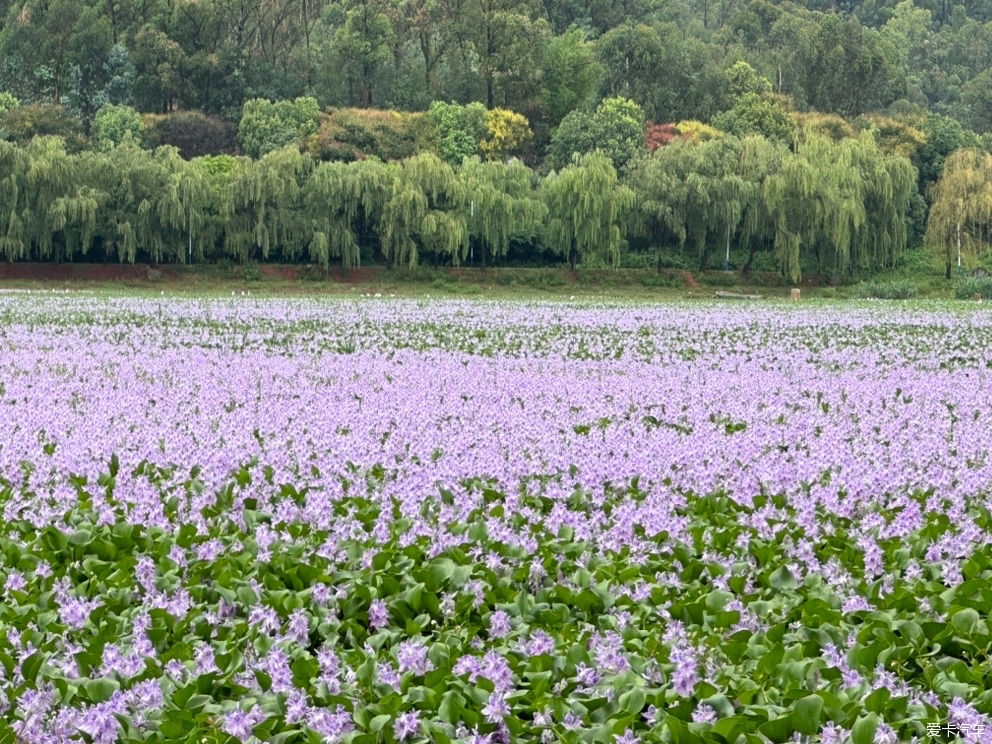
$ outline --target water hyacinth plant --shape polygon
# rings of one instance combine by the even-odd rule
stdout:
[[[0,742],[455,742],[680,743],[982,741],[992,735],[990,438],[992,320],[988,315],[914,306],[850,308],[536,305],[458,302],[121,299],[0,295]]]

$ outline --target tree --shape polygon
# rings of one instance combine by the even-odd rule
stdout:
[[[342,4],[344,20],[334,33],[334,48],[349,78],[352,102],[364,107],[371,107],[373,103],[373,91],[379,68],[391,57],[391,47],[395,34],[388,12],[390,5],[383,0],[345,0]],[[356,85],[359,93],[355,94]]]
[[[457,35],[463,42],[463,52],[471,51],[478,63],[486,109],[493,109],[498,105],[513,106],[532,97],[539,87],[538,75],[541,69],[542,57],[550,30],[546,20],[541,17],[538,3],[534,0],[464,0]]]
[[[727,133],[740,137],[750,134],[758,134],[770,139],[790,144],[796,136],[796,124],[779,99],[748,92],[739,97],[732,108],[715,116],[712,121],[713,126]]]
[[[7,134],[8,138],[24,146],[35,137],[57,137],[63,140],[64,146],[69,152],[77,152],[85,148],[86,142],[82,135],[80,121],[67,113],[63,107],[38,104],[29,104],[9,109],[0,122],[0,126]]]
[[[433,154],[425,153],[409,159],[393,167],[392,187],[383,208],[378,227],[384,257],[393,265],[417,266],[422,252],[432,256],[437,260],[451,260],[456,266],[467,257],[469,242],[464,210],[465,192],[452,167]]]
[[[480,266],[485,269],[489,259],[507,255],[512,240],[531,240],[538,234],[547,211],[534,189],[532,172],[519,162],[504,165],[496,162],[484,162],[475,157],[465,161],[458,173],[465,199],[469,200],[469,209],[466,217],[469,239],[473,245],[478,245]]]
[[[645,135],[646,123],[643,111],[637,104],[628,99],[620,97],[603,100],[592,114],[575,111],[566,116],[554,134],[548,152],[550,160],[556,167],[561,168],[569,164],[576,153],[580,155],[597,151],[607,156],[616,170],[620,170],[646,153]]]
[[[16,97],[9,93],[0,91],[0,121],[10,109],[20,106],[20,102]]]
[[[961,100],[967,110],[968,123],[977,132],[982,133],[992,130],[992,68],[982,72],[967,82],[961,90]]]
[[[726,107],[727,79],[716,63],[711,49],[701,41],[687,35],[672,22],[650,26],[628,24],[611,29],[597,41],[598,56],[606,71],[601,88],[603,96],[620,96],[631,99],[642,107],[647,117],[655,121],[676,121],[682,119],[700,119],[705,120]]]
[[[552,251],[567,258],[570,268],[575,272],[584,255],[597,254],[616,267],[619,263],[620,253],[627,216],[635,207],[636,196],[628,187],[619,185],[616,172],[608,158],[600,153],[590,153],[576,158],[572,164],[546,178],[541,187],[541,195],[548,209],[548,218],[544,232],[545,242]]]
[[[631,185],[638,194],[641,214],[646,221],[649,234],[660,248],[666,238],[674,238],[681,250],[687,241],[693,245],[700,271],[707,269],[712,246],[723,244],[728,252],[741,220],[762,185],[740,173],[740,140],[728,137],[697,144],[684,140],[674,141],[657,151],[653,157],[641,162],[631,175]],[[659,270],[661,266],[661,255],[659,251]]]
[[[345,268],[360,266],[360,234],[370,222],[380,214],[391,191],[393,176],[386,165],[373,159],[351,164],[339,163],[322,163],[316,168],[304,187],[304,204],[312,226],[313,234],[309,244],[310,260],[324,267],[328,266],[330,258],[340,258]]]
[[[594,44],[587,40],[585,32],[578,28],[572,27],[562,35],[551,38],[545,51],[542,78],[543,85],[542,102],[542,126],[547,129],[556,127],[569,112],[583,106],[594,95],[604,70],[596,57]]]
[[[796,41],[795,64],[798,87],[794,92],[806,105],[821,111],[852,116],[883,107],[900,97],[905,92],[905,74],[894,46],[876,31],[863,27],[854,17],[845,19],[833,14],[822,16],[805,24]]]
[[[92,128],[92,139],[96,149],[105,151],[117,146],[128,139],[137,144],[141,144],[143,135],[143,124],[140,114],[129,106],[108,104],[102,107],[95,116]]]
[[[497,108],[487,112],[486,117],[487,136],[479,143],[479,148],[486,157],[491,160],[504,160],[512,154],[517,153],[532,139],[533,134],[530,129],[528,120],[523,115],[506,109]]]
[[[931,190],[932,201],[926,232],[926,244],[945,259],[945,277],[950,280],[955,256],[960,271],[963,259],[976,255],[992,223],[992,154],[971,148],[956,150],[945,159],[941,177]]]
[[[281,249],[293,250],[298,246],[304,245],[313,232],[313,226],[302,206],[303,187],[313,170],[312,158],[290,145],[280,150],[271,151],[258,160],[240,159],[230,181],[224,201],[222,214],[225,222],[224,241],[226,253],[242,262],[266,259],[273,253]]]
[[[438,152],[443,160],[450,165],[455,166],[460,165],[463,160],[479,153],[480,144],[488,132],[488,115],[485,107],[479,103],[474,103],[464,106],[454,103],[435,101],[431,105],[428,115],[434,126]]]
[[[238,132],[238,139],[245,154],[254,158],[258,158],[268,153],[282,148],[291,143],[300,141],[317,132],[320,113],[316,100],[311,97],[302,97],[292,101],[281,101],[274,103],[264,99],[255,99],[245,102]]]

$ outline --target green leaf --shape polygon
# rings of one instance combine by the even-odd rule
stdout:
[[[35,652],[25,659],[21,667],[21,672],[26,682],[30,683],[34,683],[41,668],[45,656],[40,652]]]
[[[980,618],[979,612],[972,608],[963,608],[951,616],[951,623],[956,630],[966,635],[971,635],[978,625]]]
[[[370,721],[369,730],[374,733],[381,731],[392,720],[392,716],[388,714],[385,714],[376,716]]]
[[[791,715],[787,714],[766,722],[758,727],[758,732],[767,737],[770,741],[778,743],[790,740],[795,729],[794,728]]]
[[[108,701],[116,691],[120,690],[120,683],[114,679],[104,678],[96,679],[84,681],[84,688],[89,699],[94,703],[99,703]]]
[[[786,566],[782,566],[769,576],[769,582],[771,587],[779,591],[793,590],[798,586],[795,578]]]
[[[852,744],[873,744],[876,731],[879,725],[880,721],[879,717],[874,713],[871,713],[858,719],[855,723],[852,729]]]
[[[823,707],[823,700],[817,695],[813,694],[800,699],[793,705],[792,712],[793,725],[798,732],[805,735],[815,735],[820,729],[820,718]]]
[[[644,708],[645,700],[645,694],[643,689],[639,687],[634,688],[620,695],[618,702],[618,706],[620,710],[631,714],[636,715]]]

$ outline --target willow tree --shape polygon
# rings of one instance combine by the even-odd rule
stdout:
[[[464,189],[453,168],[435,155],[424,153],[391,166],[393,176],[390,191],[383,207],[377,230],[380,236],[383,255],[394,265],[416,266],[423,251],[439,260],[451,260],[456,266],[466,258],[469,245],[468,231],[463,211],[465,199]]]
[[[969,148],[955,151],[945,159],[941,177],[931,188],[931,204],[926,233],[926,242],[931,249],[943,255],[946,279],[950,279],[955,251],[959,270],[962,265],[963,257],[975,255],[982,244],[982,239],[992,225],[992,154]]]
[[[863,226],[854,236],[851,249],[851,267],[875,270],[894,266],[905,250],[907,239],[907,228],[913,195],[915,194],[918,175],[917,170],[905,156],[897,152],[887,153],[865,133],[855,144],[855,161],[862,180],[862,195],[866,218]]]
[[[197,163],[187,161],[181,158],[177,149],[172,147],[162,147],[155,152],[167,173],[167,184],[156,205],[157,216],[162,224],[179,233],[186,233],[186,261],[203,260],[207,251],[213,247],[217,236],[217,225],[214,217],[218,210],[217,198],[208,173]]]
[[[681,250],[687,241],[693,245],[700,270],[706,269],[712,244],[724,244],[728,255],[732,238],[736,233],[756,186],[739,172],[740,142],[734,137],[699,143],[679,141],[658,149],[652,157],[641,162],[632,175],[631,183],[641,198],[641,213],[656,240],[667,233],[676,239]],[[659,269],[661,265],[661,254],[659,249]]]
[[[867,219],[864,200],[864,185],[857,161],[861,140],[846,139],[836,144],[825,137],[806,137],[805,144],[799,147],[799,154],[807,160],[814,175],[813,190],[806,198],[816,212],[817,223],[814,239],[805,241],[803,246],[808,261],[818,263],[820,269],[833,273],[843,273],[852,266],[851,253],[855,235],[863,228]],[[866,142],[871,142],[871,135],[866,133]]]
[[[267,259],[275,249],[282,249],[281,257],[290,260],[294,259],[306,243],[311,228],[306,217],[302,202],[303,187],[313,170],[313,162],[309,155],[301,154],[297,147],[290,146],[267,154],[259,160],[240,159],[229,183],[223,210],[225,225],[224,249],[226,253],[242,262]]]
[[[22,213],[26,205],[25,201],[26,179],[31,163],[25,150],[13,144],[0,140],[0,256],[9,261],[30,258],[30,244]]]
[[[496,162],[481,162],[477,156],[464,161],[458,173],[465,197],[469,200],[466,218],[470,242],[479,246],[480,267],[485,269],[489,258],[495,258],[507,255],[512,240],[532,240],[539,232],[547,210],[534,189],[534,174],[519,161],[506,165]]]
[[[773,142],[761,136],[751,135],[741,139],[736,171],[749,185],[748,198],[743,209],[739,242],[748,249],[748,256],[742,269],[742,273],[748,273],[758,250],[764,245],[773,244],[775,236],[774,223],[764,191],[765,182],[781,169],[783,160],[790,154],[788,148],[781,143]]]
[[[599,253],[615,267],[619,264],[620,253],[627,216],[636,208],[636,195],[630,188],[618,184],[616,171],[607,157],[599,153],[590,153],[575,159],[573,163],[559,172],[550,174],[542,183],[541,196],[549,211],[544,233],[547,246],[557,254],[566,256],[573,273],[584,255]]]
[[[23,208],[19,216],[21,240],[32,248],[35,260],[59,261],[72,259],[74,253],[87,251],[96,231],[98,211],[106,195],[81,176],[79,158],[66,154],[64,142],[60,138],[44,137],[33,139],[26,149],[29,165],[24,182]]]
[[[133,263],[141,250],[153,263],[182,261],[186,254],[187,232],[184,228],[182,204],[171,205],[170,181],[177,170],[185,164],[173,148],[163,148],[155,152],[147,152],[132,142],[126,142],[105,152],[84,153],[78,157],[87,182],[97,184],[106,197],[99,214],[98,233],[102,239],[105,256]]]
[[[765,179],[762,188],[765,208],[770,219],[775,253],[782,275],[792,282],[798,282],[801,275],[801,246],[815,235],[821,218],[822,206],[817,197],[817,177],[808,159],[798,153],[791,153],[782,160],[780,168]]]
[[[360,234],[364,227],[380,213],[392,184],[388,168],[378,160],[371,159],[349,164],[337,162],[322,163],[316,168],[304,187],[304,204],[312,229],[312,236],[309,242],[310,260],[324,267],[328,266],[330,258],[340,258],[344,267],[351,268],[360,265]]]

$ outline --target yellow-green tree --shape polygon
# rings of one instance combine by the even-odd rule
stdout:
[[[950,280],[955,253],[958,268],[961,269],[963,259],[975,255],[992,225],[992,154],[967,147],[954,152],[945,159],[941,177],[931,188],[932,202],[926,232],[926,244],[945,259],[945,277]]]
[[[501,108],[495,108],[486,113],[486,136],[478,146],[487,159],[501,161],[514,154],[519,152],[533,137],[527,118],[516,112]]]

